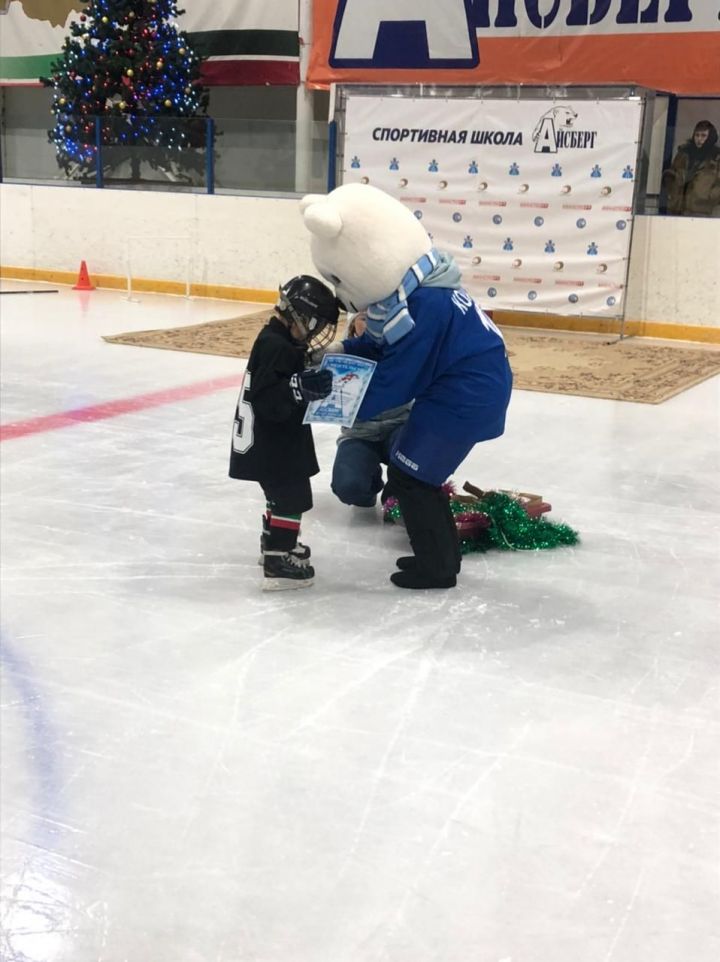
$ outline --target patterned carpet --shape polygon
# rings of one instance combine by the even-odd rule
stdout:
[[[516,389],[656,404],[666,400],[720,372],[720,348],[633,339],[612,342],[606,335],[563,334],[506,328],[504,332],[514,374]],[[265,309],[253,314],[185,327],[125,333],[103,338],[110,343],[246,358],[259,330],[272,311]]]

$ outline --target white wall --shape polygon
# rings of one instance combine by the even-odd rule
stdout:
[[[5,267],[28,267],[45,270],[77,271],[80,261],[85,258],[90,273],[125,275],[126,253],[130,251],[133,277],[185,281],[188,258],[191,264],[190,282],[276,290],[278,283],[293,274],[312,271],[307,234],[302,224],[297,199],[92,189],[0,184],[0,263]]]
[[[661,217],[649,216],[635,218],[628,282],[627,319],[706,327],[720,328],[720,218]]]
[[[190,282],[275,290],[280,281],[296,273],[314,272],[306,232],[300,219],[298,199],[106,190],[0,184],[0,264],[5,267],[28,267],[43,270],[77,271],[81,259],[86,259],[90,273],[124,275],[126,252],[131,251],[133,277],[184,281],[190,263]],[[720,219],[647,217],[636,218],[630,266],[627,319],[720,328]],[[171,235],[181,240],[162,239]]]

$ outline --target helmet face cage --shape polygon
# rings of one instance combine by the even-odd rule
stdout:
[[[329,288],[320,281],[308,275],[304,275],[292,279],[280,287],[277,308],[279,313],[287,320],[293,322],[301,333],[303,346],[313,349],[326,346],[334,339],[339,312],[337,300]]]

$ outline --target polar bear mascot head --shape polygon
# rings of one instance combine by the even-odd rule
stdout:
[[[369,335],[392,344],[413,328],[413,322],[407,310],[407,297],[442,265],[442,256],[435,251],[430,237],[417,219],[402,203],[375,187],[361,184],[346,184],[325,195],[308,195],[300,201],[304,222],[311,235],[311,253],[316,269],[335,289],[337,295],[349,311],[367,311]]]

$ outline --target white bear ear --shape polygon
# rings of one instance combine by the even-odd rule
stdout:
[[[309,194],[302,197],[300,201],[300,210],[303,215],[310,205],[321,202],[325,200],[325,195],[317,194]]]
[[[340,213],[335,207],[327,203],[324,197],[316,203],[311,203],[303,212],[305,226],[312,234],[325,239],[332,239],[338,236],[342,231],[343,223]]]

